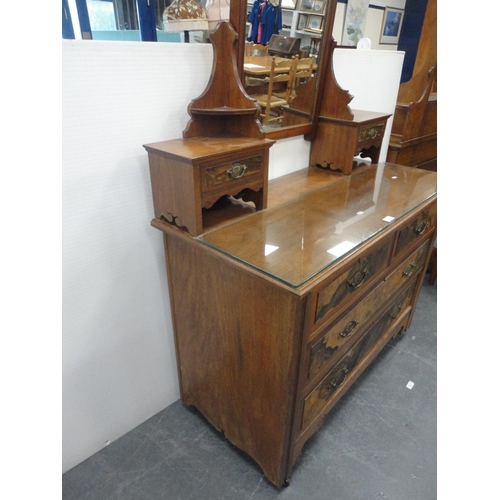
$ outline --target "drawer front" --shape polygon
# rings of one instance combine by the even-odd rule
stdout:
[[[311,392],[304,400],[301,430],[304,430],[321,414],[336,391],[343,386],[346,381],[351,377],[351,373],[356,366],[376,343],[379,338],[391,327],[400,315],[410,304],[414,286],[409,286],[391,305],[383,315],[343,357],[325,377]]]
[[[430,233],[436,224],[436,206],[435,202],[432,206],[422,211],[414,218],[404,228],[399,231],[397,239],[395,254],[396,255],[402,252],[418,239]]]
[[[429,240],[409,257],[360,302],[339,320],[330,327],[324,336],[311,347],[308,372],[308,379],[313,378],[320,370],[331,362],[340,348],[354,335],[364,330],[368,323],[375,315],[380,308],[390,297],[397,290],[409,282],[410,277],[415,276],[424,263],[430,243]]]
[[[263,155],[258,155],[250,157],[236,160],[213,166],[206,167],[202,166],[201,172],[202,178],[202,191],[205,191],[221,187],[221,185],[228,183],[236,183],[242,180],[244,184],[248,179],[255,179],[262,176],[263,168]]]
[[[376,140],[374,139],[382,140],[384,134],[385,128],[385,122],[369,125],[360,129],[358,133],[358,143]]]
[[[389,254],[392,240],[387,240],[367,256],[360,259],[345,272],[318,293],[318,298],[316,307],[315,322],[317,322],[327,315],[330,311],[346,301],[348,298],[352,298],[354,293],[359,293],[366,288],[372,277],[388,265]]]

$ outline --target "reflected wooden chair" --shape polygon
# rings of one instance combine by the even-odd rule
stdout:
[[[245,46],[245,54],[244,54],[246,57],[258,55],[262,55],[267,56],[268,54],[268,46],[266,45],[251,43],[246,43]]]
[[[273,88],[273,96],[278,97],[287,101],[287,104],[291,104],[290,103],[294,97],[294,87],[296,79],[297,66],[299,62],[299,56],[291,56],[292,63],[290,69],[290,80],[287,82],[286,89],[277,90],[276,88]]]
[[[268,46],[260,44],[250,43],[245,43],[245,57],[260,56],[268,56]],[[258,77],[253,76],[249,77],[245,77],[245,87],[258,86],[264,84],[269,80],[268,76]]]
[[[288,100],[291,94],[296,59],[284,59],[278,62],[275,57],[273,58],[270,72],[267,93],[257,94],[252,96],[258,103],[261,107],[261,120],[264,126],[268,126],[269,122],[278,121],[282,119],[282,114],[280,110],[283,106],[287,106],[289,102]],[[274,87],[278,84],[283,85],[285,84],[286,88],[285,95],[281,97]],[[273,110],[273,115],[270,114]]]
[[[297,65],[292,86],[291,99],[295,98],[297,89],[299,85],[304,84],[312,77],[314,64],[314,58],[305,58],[297,61]]]

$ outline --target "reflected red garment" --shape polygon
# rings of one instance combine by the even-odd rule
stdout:
[[[257,39],[257,43],[261,43],[262,33],[262,24],[260,21],[258,27]],[[259,18],[263,20],[264,10],[267,4],[266,2],[263,2],[261,6],[260,7],[260,14]]]

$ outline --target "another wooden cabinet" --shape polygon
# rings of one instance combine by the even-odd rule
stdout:
[[[394,119],[387,157],[388,161],[433,171],[437,171],[437,93],[431,93],[418,102],[397,102],[395,110]]]
[[[437,172],[437,0],[428,0],[414,68],[411,79],[400,85],[398,94],[387,157],[387,161]]]
[[[349,176],[311,168],[269,182],[269,208],[230,222],[195,238],[157,217],[151,222],[153,226],[163,231],[182,401],[198,409],[214,427],[259,464],[267,478],[279,488],[286,483],[306,441],[320,426],[324,417],[391,338],[409,327],[424,276],[436,230],[436,173],[386,163],[358,168]]]

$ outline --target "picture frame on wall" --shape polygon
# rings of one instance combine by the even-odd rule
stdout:
[[[300,11],[311,12],[313,12],[314,2],[314,0],[301,0],[301,2],[299,8]]]
[[[315,30],[321,30],[322,25],[323,17],[318,15],[309,15],[308,18],[307,28]]]
[[[326,0],[315,0],[314,2],[313,9],[313,13],[316,14],[324,14],[326,4]]]
[[[390,7],[386,7],[385,10],[382,25],[380,40],[380,44],[393,44],[397,45],[399,41],[404,13],[403,9],[394,8]]]
[[[281,8],[285,9],[294,10],[295,10],[297,2],[297,0],[282,0],[281,3]]]
[[[369,4],[370,0],[347,0],[345,19],[342,34],[342,45],[347,46],[357,46],[358,41],[364,37],[364,35],[369,8]]]
[[[308,17],[310,17],[306,14],[299,14],[298,22],[297,25],[297,29],[300,30],[304,30],[308,25]]]

